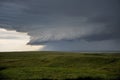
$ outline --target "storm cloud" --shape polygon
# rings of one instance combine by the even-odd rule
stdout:
[[[15,30],[21,32],[26,32],[31,36],[30,40],[31,39],[28,43],[30,45],[46,45],[46,47],[42,50],[82,50],[120,50],[120,45],[119,47],[120,41],[120,22],[119,24],[120,18],[120,1],[118,0],[0,0],[0,27],[3,28],[10,30]]]

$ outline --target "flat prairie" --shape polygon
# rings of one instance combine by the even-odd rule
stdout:
[[[37,52],[0,52],[0,80],[30,80],[41,80],[45,79],[52,80],[80,80],[78,79],[83,80],[120,80],[120,53],[113,53],[115,52],[109,53],[102,52],[96,53],[72,52],[65,52],[47,51],[39,51]]]

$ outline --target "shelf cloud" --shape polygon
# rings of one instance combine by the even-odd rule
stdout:
[[[26,32],[30,36],[30,40],[25,44],[32,45],[45,45],[45,47],[41,50],[69,50],[67,51],[74,50],[81,50],[79,51],[86,50],[94,50],[92,51],[99,50],[120,50],[120,45],[119,47],[120,41],[120,22],[119,24],[120,18],[120,1],[118,0],[0,0],[0,27],[9,30],[15,30],[19,32]],[[6,36],[0,36],[0,39],[4,38]],[[0,35],[2,34],[1,32]]]

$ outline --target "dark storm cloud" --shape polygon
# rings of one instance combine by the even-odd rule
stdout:
[[[75,41],[71,40],[73,41],[57,41],[49,43],[45,43],[47,44],[45,48],[44,49],[44,50],[48,50],[49,52],[49,50],[64,51],[112,51],[115,50],[113,51],[120,50],[120,44],[119,42],[118,44],[119,40],[117,41],[113,40],[109,40],[95,41],[90,42],[83,40],[73,40]]]
[[[38,44],[43,44],[47,45],[46,49],[47,48],[54,46],[53,48],[57,47],[61,49],[62,49],[61,46],[65,44],[68,45],[63,48],[70,49],[74,47],[78,44],[79,48],[82,44],[82,47],[89,45],[88,46],[87,48],[92,46],[92,44],[94,45],[97,40],[97,44],[103,44],[103,48],[104,48],[106,44],[108,47],[108,43],[105,44],[105,42],[110,40],[110,42],[114,48],[113,43],[116,47],[117,46],[116,42],[119,43],[120,35],[120,22],[119,24],[120,18],[120,1],[118,0],[0,0],[0,27],[8,29],[14,29],[18,31],[24,32],[28,32],[28,33],[31,37],[31,41],[27,44],[33,44],[31,45]],[[87,41],[86,43],[80,41],[83,40]],[[73,44],[73,47],[69,47],[67,46],[72,46]],[[117,49],[120,48],[118,45]],[[112,48],[107,47],[110,49]],[[78,40],[77,42],[75,41]]]

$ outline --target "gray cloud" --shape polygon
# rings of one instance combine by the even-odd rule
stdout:
[[[117,43],[119,40],[118,41],[112,40],[108,40],[98,41],[90,42],[83,40],[74,40],[73,42],[73,39],[71,43],[71,41],[58,41],[49,43],[45,43],[48,45],[42,50],[48,50],[48,51],[52,50],[61,51],[116,51],[120,50],[120,45],[119,47],[120,43],[119,44]]]
[[[11,29],[16,30],[22,32],[27,32],[31,36],[31,40],[28,44],[36,45],[43,44],[49,46],[45,48],[48,48],[54,46],[55,49],[55,46],[61,49],[62,49],[60,44],[64,44],[69,45],[64,48],[72,49],[71,48],[75,47],[75,45],[79,44],[78,48],[82,45],[84,48],[84,44],[88,45],[87,50],[89,46],[89,48],[97,42],[100,46],[101,41],[106,42],[106,46],[107,44],[109,46],[106,41],[113,40],[109,42],[112,43],[111,47],[112,46],[116,48],[113,44],[116,45],[115,42],[119,43],[120,35],[120,22],[119,24],[120,18],[120,10],[119,12],[120,7],[120,5],[119,7],[120,1],[118,0],[0,0],[0,27],[8,29]],[[81,40],[85,40],[86,41],[90,43],[88,44],[81,42]],[[79,40],[76,43],[75,40]],[[117,49],[120,48],[119,45]],[[69,46],[73,46],[74,47],[69,47]],[[108,49],[112,49],[110,48],[108,47]],[[68,44],[73,43],[70,45]],[[103,47],[101,46],[102,47],[97,47],[99,48]],[[102,45],[105,46],[104,44]]]

